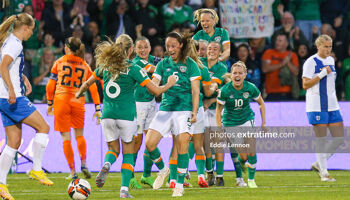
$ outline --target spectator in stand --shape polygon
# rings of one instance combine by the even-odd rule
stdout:
[[[337,58],[337,62],[342,62],[345,56],[346,51],[345,53],[346,46],[345,41],[346,43],[346,31],[343,30],[345,29],[335,29],[329,24],[323,24],[321,28],[321,34],[323,34],[327,35],[331,37],[333,41],[333,47],[332,49],[335,54]],[[337,66],[341,66],[340,65],[336,63]]]
[[[101,38],[99,34],[99,27],[97,23],[98,22],[92,21],[88,24],[89,31],[91,32],[92,36],[92,41],[90,45],[92,49],[95,49],[97,45],[101,40]]]
[[[163,58],[164,58],[165,53],[164,48],[165,47],[161,44],[155,44],[157,45],[153,46],[152,51],[152,55],[156,57]]]
[[[87,7],[87,11],[88,11],[90,17],[90,21],[93,21],[97,23],[99,27],[102,27],[103,13],[104,0],[89,0]]]
[[[184,5],[185,0],[171,0],[170,3],[166,3],[162,8],[162,14],[164,18],[165,31],[168,33],[173,24],[177,23],[178,24],[185,24],[185,23],[190,25],[192,31],[194,31],[196,27],[192,22],[193,16],[191,7]]]
[[[324,0],[291,0],[289,4],[289,7],[291,11],[295,17],[296,21],[296,24],[301,30],[304,33],[310,47],[312,44],[312,34],[313,26],[317,26],[319,30],[320,29],[322,24],[321,21],[320,6],[320,2]]]
[[[201,8],[203,3],[203,1],[201,0],[188,0],[187,3],[192,9],[193,11]]]
[[[40,64],[40,60],[43,55],[43,51],[47,48],[51,49],[54,53],[55,54],[55,58],[59,58],[62,54],[63,49],[62,47],[58,48],[54,46],[55,40],[51,34],[50,33],[46,33],[43,38],[44,38],[44,47],[39,48],[37,51],[36,57],[33,58],[31,64],[34,66],[39,66]]]
[[[45,1],[43,0],[32,0],[32,4],[35,18],[40,21],[42,17],[42,13],[44,9],[45,5]]]
[[[9,15],[15,14],[19,14],[22,13],[23,9],[25,5],[31,5],[31,0],[11,0],[11,4],[9,4],[10,8],[10,9],[7,10],[12,10],[10,11]],[[8,3],[6,3],[6,6],[8,6]],[[13,13],[11,12],[12,11],[13,11]],[[11,8],[12,6],[12,9]]]
[[[34,65],[32,71],[33,81],[33,103],[46,103],[46,86],[49,80],[50,72],[55,60],[54,52],[49,48],[45,48],[43,51],[43,55],[41,58],[39,65],[35,66]]]
[[[347,58],[343,60],[341,74],[344,86],[345,86],[345,99],[346,101],[350,101],[350,45],[348,45],[347,52]]]
[[[298,56],[300,72],[303,71],[303,67],[304,63],[311,54],[307,43],[303,43],[299,45],[296,50],[297,56]],[[306,91],[303,89],[302,84],[302,73],[299,73],[298,76],[298,81],[300,89],[299,96],[299,100],[305,100]]]
[[[45,32],[48,32],[52,34],[52,35],[55,39],[55,46],[63,46],[66,35],[73,20],[77,15],[78,10],[77,9],[73,9],[68,5],[64,3],[63,4],[63,0],[52,0],[52,2],[46,2],[45,7],[45,8],[42,15],[42,19],[45,23],[43,28]]]
[[[283,4],[282,0],[275,0],[272,6],[272,10],[275,22],[274,20],[274,26],[277,27],[281,26],[281,19],[284,12],[284,7],[285,9],[284,2]]]
[[[267,95],[266,100],[269,101],[279,101],[292,100],[292,87],[293,85],[293,92],[295,92],[294,90],[298,90],[296,95],[299,95],[299,87],[297,82],[297,78],[299,71],[299,63],[297,55],[294,52],[287,50],[288,45],[288,40],[286,35],[281,34],[276,36],[275,48],[266,50],[262,58],[262,71],[266,74],[265,85]],[[283,73],[283,78],[281,77]]]
[[[204,0],[204,2],[202,6],[202,8],[206,8],[215,10],[218,14],[219,13],[218,6],[218,1],[214,0]]]
[[[259,68],[256,63],[251,59],[250,52],[250,48],[247,43],[242,43],[237,47],[236,58],[237,58],[236,62],[238,61],[242,61],[246,66],[247,67],[247,71],[246,80],[252,83],[258,88],[260,89],[261,83],[261,72]],[[231,69],[227,70],[230,71],[231,71]],[[232,66],[228,67],[231,68]]]
[[[118,1],[113,1],[109,8],[107,15],[107,36],[114,39],[115,38],[122,34],[127,34],[134,39],[135,39],[136,35],[135,30],[135,25],[130,15],[127,11],[129,10],[129,6],[126,0],[120,0]]]
[[[87,5],[88,7],[89,0],[74,0],[73,8],[78,10],[78,14],[81,14],[83,16],[83,20],[85,24],[88,24],[90,20],[89,14],[87,10]]]
[[[277,35],[282,34],[284,34],[288,36],[290,46],[291,50],[296,50],[296,49],[300,44],[304,43],[311,44],[311,39],[310,42],[306,39],[302,30],[297,26],[295,26],[294,19],[293,15],[289,12],[284,12],[282,16],[282,26],[276,30],[272,36],[271,40],[274,41],[275,41]],[[272,45],[273,46],[274,46],[273,42]]]
[[[160,15],[157,8],[149,4],[149,0],[137,0],[136,5],[133,7],[132,14],[134,21],[137,25],[142,25],[142,28],[141,35],[144,36],[150,40],[151,44],[154,44],[157,38],[161,36],[164,30],[163,29],[164,25]]]
[[[347,20],[347,16],[350,9],[350,1],[348,0],[325,0],[321,5],[321,11],[322,21],[323,23],[327,23],[333,25],[334,28],[338,29],[338,28],[342,29],[346,28],[348,24]]]
[[[70,26],[70,31],[68,35],[72,35],[72,37],[74,37],[78,38],[84,43],[86,48],[91,48],[91,46],[93,38],[92,34],[89,29],[88,25],[85,24],[83,15],[82,14],[78,14],[77,17],[75,17],[71,25]]]
[[[23,42],[24,46],[24,56],[26,61],[31,62],[33,57],[35,57],[38,49],[40,46],[41,35],[42,29],[42,25],[40,25],[40,22],[36,19],[34,17],[33,7],[30,5],[28,5],[24,6],[22,13],[26,13],[32,16],[35,22],[35,27],[34,25],[33,33],[30,38],[26,41]]]
[[[266,44],[266,38],[252,38],[248,40],[248,43],[250,47],[251,51],[251,59],[257,63],[259,68],[261,69],[262,64],[261,63],[261,59],[265,50],[269,48]]]

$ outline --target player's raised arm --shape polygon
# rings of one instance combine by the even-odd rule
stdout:
[[[91,76],[87,81],[85,81],[79,89],[79,90],[75,95],[76,98],[79,98],[83,96],[84,92],[86,92],[92,84],[94,84],[97,79],[96,80],[95,76]]]

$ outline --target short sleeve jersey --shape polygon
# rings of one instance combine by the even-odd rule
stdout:
[[[201,76],[200,71],[197,65],[194,60],[188,57],[185,63],[180,62],[176,63],[169,57],[165,57],[162,61],[158,63],[156,72],[152,75],[163,82],[166,85],[168,77],[174,74],[178,76],[178,80],[177,83],[162,95],[162,100],[160,106],[160,111],[192,111],[192,96],[191,81],[196,80],[200,80]]]
[[[0,62],[2,61],[5,55],[9,56],[13,59],[12,63],[8,66],[10,78],[14,88],[14,90],[16,97],[19,97],[24,95],[24,84],[22,76],[23,71],[24,67],[24,59],[22,42],[15,35],[11,34],[10,34],[3,43],[2,47],[1,48],[1,58]],[[9,94],[8,93],[8,88],[0,74],[0,98],[8,98]]]
[[[209,71],[207,67],[203,66],[204,67],[200,68],[201,75],[201,79],[200,90],[201,91],[200,96],[199,103],[199,107],[203,106],[203,98],[204,96],[203,85],[209,85],[210,87],[211,83],[211,80]]]
[[[149,54],[148,60],[149,61],[147,61],[143,59],[138,56],[135,57],[132,61],[136,64],[143,68],[146,73],[147,73],[148,77],[151,77],[151,75],[152,74],[148,73],[152,66],[155,66],[161,59],[157,57],[150,55]],[[154,99],[154,95],[148,92],[147,88],[140,86],[142,85],[136,84],[135,94],[135,98],[136,102],[148,102],[153,100]]]
[[[207,33],[203,30],[198,31],[193,37],[193,39],[198,41],[199,40],[204,40],[210,42],[217,42],[221,44],[222,45],[226,44],[230,44],[230,40],[228,31],[226,29],[215,27],[214,29],[215,31],[213,35],[213,36],[210,37]]]
[[[233,86],[232,81],[223,86],[219,95],[218,94],[217,102],[222,105],[224,105],[224,110],[223,117],[222,121],[224,126],[236,126],[241,125],[250,120],[254,120],[254,115],[255,115],[250,106],[250,100],[252,99],[256,100],[260,97],[260,92],[258,88],[253,84],[247,81],[243,81],[243,88],[240,90],[236,90]]]
[[[303,66],[303,72],[302,76],[311,79],[319,74],[324,67],[329,66],[332,72],[323,78],[316,84],[310,88],[306,90],[306,112],[328,112],[332,111],[339,110],[339,107],[337,99],[335,87],[336,75],[335,63],[333,57],[329,56],[326,58],[322,58],[316,54],[308,58],[305,62]]]
[[[50,79],[57,80],[56,84],[55,95],[65,94],[69,93],[75,95],[75,93],[79,91],[79,89],[85,80],[86,81],[92,74],[91,69],[87,63],[81,58],[77,56],[71,55],[73,54],[69,54],[63,56],[56,61],[55,62],[51,70]]]
[[[108,71],[104,70],[102,71],[100,67],[96,69],[93,74],[96,79],[99,80],[103,79],[105,85],[103,91],[104,97],[103,102],[102,115],[102,119],[106,118],[115,119],[127,120],[132,121],[136,118],[136,106],[134,94],[135,90],[135,84],[137,83],[141,85],[141,86],[145,86],[150,80],[145,71],[139,66],[135,64],[130,61],[127,62],[130,64],[126,72],[121,72],[118,78],[113,79]]]
[[[201,58],[202,63],[207,67],[209,71],[210,76],[211,80],[217,83],[220,89],[224,84],[224,77],[223,77],[227,71],[227,69],[226,65],[221,62],[219,62],[214,65],[210,68],[209,69],[208,67],[208,63],[207,58]],[[207,99],[215,98],[217,97],[217,93],[215,91],[214,94],[210,97],[205,97],[204,95],[204,100]],[[215,110],[216,108],[216,104],[214,103],[208,108],[211,110]]]

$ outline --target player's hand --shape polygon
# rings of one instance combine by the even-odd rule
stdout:
[[[53,116],[54,114],[53,109],[53,105],[49,106],[48,105],[47,112],[48,117],[49,116]]]
[[[26,76],[23,76],[25,88],[26,88],[26,95],[29,95],[32,91],[32,87],[29,81]]]
[[[102,113],[100,112],[102,111],[95,111],[95,112],[93,116],[93,121],[96,116],[96,123],[97,125],[100,124],[101,120]]]
[[[327,70],[327,74],[330,74],[332,71],[330,67],[331,66],[327,66],[326,68]]]
[[[178,76],[173,74],[174,75],[169,76],[168,79],[168,84],[172,85],[171,86],[175,85],[178,79]]]
[[[16,103],[16,96],[14,90],[9,90],[9,95],[8,102],[9,104],[13,104]]]
[[[198,120],[196,119],[197,113],[192,112],[191,118],[190,119],[190,123],[193,124]]]

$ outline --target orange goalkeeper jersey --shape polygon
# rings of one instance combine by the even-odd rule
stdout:
[[[47,87],[47,100],[53,100],[53,95],[57,96],[61,94],[71,94],[74,96],[81,86],[92,74],[91,68],[89,66],[83,59],[75,55],[69,54],[70,55],[65,55],[58,59],[54,64],[51,70],[50,81]],[[99,96],[97,90],[96,84],[95,83],[89,87],[93,100],[95,104],[99,104],[100,102]],[[93,91],[90,90],[93,88]]]

